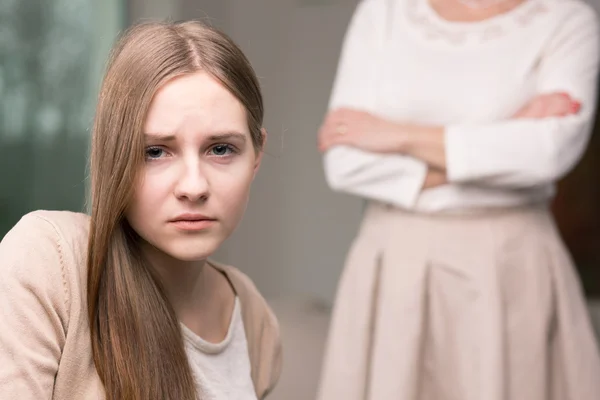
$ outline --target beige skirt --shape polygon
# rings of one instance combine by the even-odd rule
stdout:
[[[322,400],[600,400],[600,357],[579,281],[570,258],[561,241],[546,205],[464,216],[432,215],[415,214],[372,203],[368,208],[358,236],[352,246],[340,281],[329,334],[318,398]]]

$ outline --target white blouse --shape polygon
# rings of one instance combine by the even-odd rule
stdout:
[[[362,109],[393,120],[445,126],[445,146],[449,184],[426,190],[421,189],[428,168],[425,162],[409,156],[376,154],[345,146],[334,147],[325,154],[325,170],[328,183],[333,189],[423,212],[463,212],[486,207],[507,207],[547,200],[554,195],[554,183],[574,167],[582,155],[590,135],[595,110],[600,43],[597,16],[591,7],[579,0],[528,0],[507,13],[479,22],[452,22],[442,19],[425,0],[361,0],[346,33],[329,108],[348,107]],[[559,91],[567,92],[583,105],[578,115],[559,118],[510,120],[513,114],[536,95]]]

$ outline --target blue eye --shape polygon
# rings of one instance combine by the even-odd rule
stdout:
[[[157,159],[164,155],[165,152],[162,148],[158,147],[150,147],[146,149],[145,153],[146,159],[152,160],[153,159]]]
[[[213,146],[210,150],[211,154],[220,157],[226,156],[231,154],[235,152],[234,148],[230,145],[226,144],[220,144]]]

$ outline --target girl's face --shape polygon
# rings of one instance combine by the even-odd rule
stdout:
[[[262,152],[256,152],[250,135],[245,108],[229,91],[207,73],[199,72],[171,80],[157,92],[151,104],[144,129],[145,141],[145,162],[139,183],[135,189],[134,197],[126,213],[126,218],[131,226],[146,243],[165,255],[181,261],[201,261],[210,256],[234,230],[243,216],[248,200],[251,183],[259,166]]]

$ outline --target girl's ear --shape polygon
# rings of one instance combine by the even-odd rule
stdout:
[[[262,143],[261,147],[258,152],[257,155],[254,167],[254,175],[255,177],[259,169],[262,159],[266,145],[267,139],[267,132],[265,128],[262,128],[261,131],[262,139]]]

